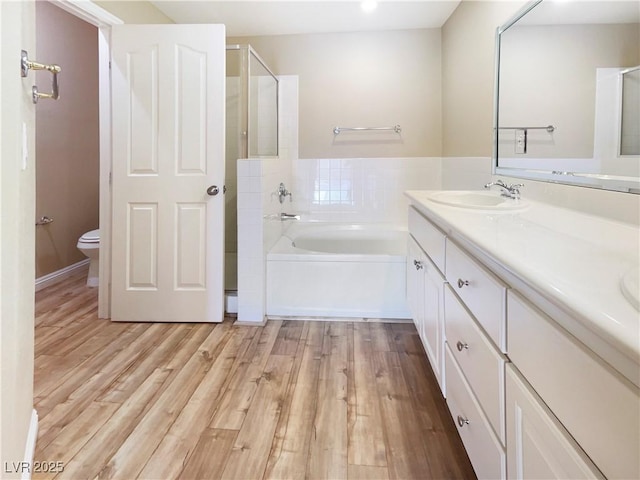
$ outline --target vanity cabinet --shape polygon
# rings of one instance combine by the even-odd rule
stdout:
[[[627,251],[637,245],[638,231],[594,217],[587,217],[532,201],[529,209],[514,215],[496,215],[445,206],[430,200],[431,192],[406,192],[411,201],[410,229],[418,244],[411,247],[433,258],[430,251],[411,229],[418,224],[441,260],[444,270],[444,365],[442,376],[448,407],[478,478],[506,479],[571,478],[640,479],[640,368],[628,367],[627,359],[637,365],[637,314],[616,290],[619,277],[613,274],[638,260]],[[613,230],[612,240],[602,239],[596,249],[588,233]],[[572,246],[567,246],[566,224],[574,225],[581,235],[570,236]],[[444,245],[424,232],[443,231]],[[608,265],[617,261],[623,268]]]

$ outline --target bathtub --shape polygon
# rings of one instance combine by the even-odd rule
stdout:
[[[334,224],[307,222],[293,222],[267,255],[267,284],[266,311],[268,316],[288,316],[305,317],[385,319],[410,319],[406,298],[406,268],[407,230],[393,226],[374,224]]]

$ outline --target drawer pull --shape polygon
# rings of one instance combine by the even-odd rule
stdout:
[[[457,418],[457,422],[460,427],[464,427],[466,425],[470,423],[468,419],[465,418],[460,415],[458,415]]]
[[[460,352],[462,352],[463,349],[467,349],[469,348],[468,344],[464,343],[463,343],[460,341],[459,340],[456,344],[457,350]]]
[[[416,268],[416,270],[419,270],[423,268],[423,265],[421,261],[415,260],[413,261],[414,265]]]
[[[469,281],[467,280],[463,280],[459,278],[457,281],[458,288],[462,288],[469,285]]]

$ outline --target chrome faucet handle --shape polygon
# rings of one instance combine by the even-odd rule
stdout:
[[[277,193],[279,197],[279,201],[281,204],[284,203],[284,198],[288,195],[291,203],[292,201],[292,194],[286,188],[283,182],[281,182],[278,187],[278,188],[276,192]]]
[[[510,194],[510,198],[515,199],[519,199],[520,197],[520,191],[519,189],[525,186],[524,184],[520,183],[516,184],[511,184],[508,188]]]

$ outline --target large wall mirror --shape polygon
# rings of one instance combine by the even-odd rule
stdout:
[[[537,0],[530,3],[497,31],[494,165],[496,174],[594,187],[640,194],[640,1],[565,1]]]

